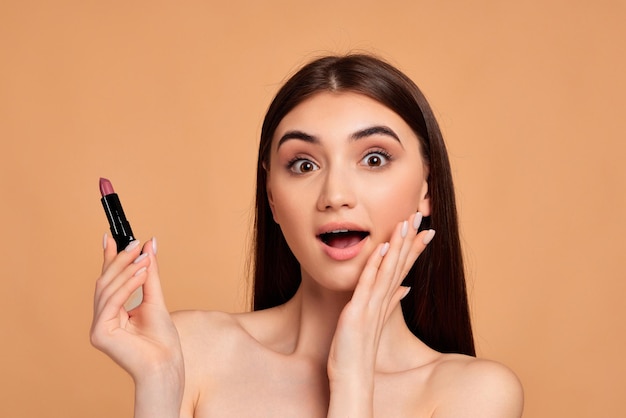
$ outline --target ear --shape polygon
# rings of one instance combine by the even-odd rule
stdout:
[[[425,217],[430,216],[431,212],[431,203],[430,194],[428,188],[428,181],[425,179],[423,183],[421,193],[420,200],[418,206],[418,211]]]

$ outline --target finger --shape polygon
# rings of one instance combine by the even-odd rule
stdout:
[[[421,213],[417,212],[409,217],[409,219],[403,223],[403,227],[401,231],[403,237],[405,238],[401,246],[392,285],[390,289],[393,293],[401,283],[404,277],[404,269],[414,244],[416,235],[422,218]]]
[[[120,313],[123,314],[127,312],[126,308],[124,306],[134,292],[144,284],[147,278],[147,270],[148,266],[142,266],[131,276],[124,280],[120,280],[116,281],[116,287],[111,289],[111,291],[108,297],[102,299],[101,308],[101,315],[105,320],[112,319],[119,317]]]
[[[395,289],[394,283],[396,282],[395,277],[398,270],[397,265],[405,242],[407,238],[407,233],[408,223],[404,221],[396,225],[389,244],[389,248],[387,252],[384,256],[379,268],[375,281],[372,288],[372,299],[381,301],[388,298],[391,294],[392,289]]]
[[[409,219],[398,224],[394,230],[391,241],[384,244],[384,251],[379,251],[383,249],[380,245],[375,252],[371,255],[363,271],[355,290],[355,296],[358,295],[357,291],[362,290],[372,291],[376,286],[379,299],[389,299],[393,293],[401,283],[404,274],[404,266],[410,262],[407,260],[412,252],[414,240],[423,216],[418,212],[410,216]],[[411,265],[417,256],[410,263]]]
[[[395,236],[399,233],[400,238],[393,244],[398,243],[397,257],[392,257],[396,254],[395,250],[388,256],[390,260],[384,262],[389,264],[388,274],[390,275],[387,280],[387,287],[382,287],[381,292],[384,292],[384,300],[390,301],[397,291],[408,271],[407,266],[411,267],[418,255],[415,252],[415,243],[418,238],[416,237],[422,218],[422,214],[418,212],[410,216],[406,221],[402,222],[398,230],[394,231]],[[380,283],[383,286],[384,281]]]
[[[405,233],[407,237],[403,244],[397,265],[396,274],[394,278],[394,288],[401,283],[415,261],[419,253],[414,253],[418,248],[416,245],[417,240],[421,240],[423,238],[417,236],[419,233],[419,227],[423,218],[421,212],[417,212],[410,216],[405,225],[406,225]]]
[[[97,283],[98,287],[102,288],[106,287],[111,280],[115,277],[135,259],[140,254],[140,242],[136,240],[130,242],[124,250],[118,253],[115,241],[111,238],[107,238],[104,252],[103,271]]]
[[[389,304],[388,308],[385,313],[384,324],[386,322],[390,315],[404,297],[406,297],[411,289],[410,287],[401,286],[396,289],[391,298]]]
[[[139,253],[138,241],[134,241],[128,245],[126,249],[118,254],[116,248],[114,250],[116,254],[111,262],[110,261],[101,275],[96,282],[94,297],[94,315],[103,308],[111,296],[120,286],[124,282],[138,270],[143,266],[136,263],[132,263],[133,257],[136,259]],[[104,252],[113,251],[110,247],[114,247],[112,240],[109,240]],[[105,258],[110,258],[111,254],[107,254]]]
[[[148,255],[150,262],[146,272],[147,274],[146,280],[143,288],[144,302],[148,303],[164,305],[164,299],[159,276],[158,264],[156,258],[157,242],[155,237],[146,242],[143,248],[143,252]]]
[[[117,253],[116,244],[113,238],[106,232],[103,237],[103,260],[102,271],[106,270],[115,257]]]
[[[124,251],[117,256],[121,259],[123,259],[126,264],[125,268],[113,276],[108,278],[111,273],[112,268],[109,269],[98,282],[96,288],[96,299],[95,304],[96,310],[101,309],[107,304],[118,300],[118,298],[112,299],[118,292],[126,293],[130,287],[131,294],[133,290],[138,288],[137,284],[138,280],[133,278],[146,271],[151,261],[147,253],[139,255],[133,260],[128,257],[134,252],[125,253]],[[145,276],[141,281],[145,280]]]
[[[390,243],[386,242],[378,245],[369,257],[356,285],[352,300],[357,301],[364,297],[368,298],[369,293],[376,279],[380,265],[389,248]]]
[[[435,235],[435,230],[429,229],[430,230],[425,230],[416,235],[412,242],[409,252],[405,261],[403,265],[402,271],[400,277],[402,281],[405,278],[419,256],[425,249],[432,240]]]

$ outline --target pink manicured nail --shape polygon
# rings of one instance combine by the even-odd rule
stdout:
[[[403,299],[407,296],[411,289],[411,287],[406,287],[406,289],[404,293],[401,298],[402,299]]]
[[[107,247],[108,235],[107,233],[104,233],[103,238],[103,248],[105,251]]]
[[[387,241],[383,246],[380,251],[380,255],[383,256],[385,256],[388,251],[389,247],[390,244]]]
[[[152,246],[153,252],[156,256],[157,250],[157,244],[156,237],[153,237],[152,240]]]
[[[424,237],[423,239],[423,243],[426,245],[429,244],[435,235],[435,230],[431,229],[430,229]]]
[[[125,249],[126,252],[130,252],[134,249],[140,244],[139,240],[134,240],[130,242]]]
[[[405,220],[402,225],[401,232],[401,237],[404,238],[407,236],[408,232],[408,221]]]
[[[420,213],[422,212],[417,212],[413,220],[413,228],[417,231],[420,225],[423,218],[423,215]]]
[[[149,255],[146,253],[144,253],[140,255],[132,262],[135,264],[139,263],[140,262]]]

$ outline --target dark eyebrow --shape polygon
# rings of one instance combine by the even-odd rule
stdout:
[[[375,135],[382,135],[389,136],[396,140],[396,141],[401,142],[398,135],[390,128],[386,126],[372,126],[356,132],[351,135],[351,139],[356,140]]]
[[[379,126],[377,125],[354,132],[350,137],[350,139],[355,141],[364,138],[375,135],[383,135],[388,136],[396,140],[402,145],[398,135],[390,128],[385,126]],[[314,136],[298,130],[289,131],[282,135],[278,141],[277,148],[279,148],[285,141],[296,139],[315,144],[319,143],[319,139]]]
[[[282,135],[278,142],[277,147],[278,148],[285,142],[289,140],[296,139],[315,144],[319,142],[318,138],[300,131],[289,131]]]

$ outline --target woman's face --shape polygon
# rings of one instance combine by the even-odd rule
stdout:
[[[427,168],[423,162],[417,137],[401,117],[388,108],[367,96],[350,92],[333,93],[322,92],[301,103],[285,116],[278,126],[272,140],[267,185],[268,196],[275,221],[279,224],[288,244],[301,265],[303,282],[310,280],[328,289],[348,291],[353,289],[366,260],[378,244],[388,241],[395,226],[418,210],[426,217],[431,213],[427,187]]]

